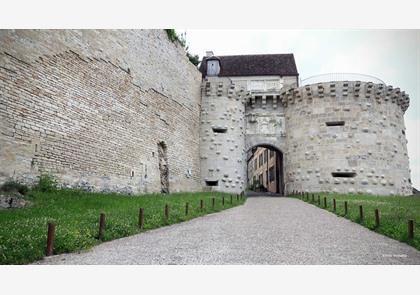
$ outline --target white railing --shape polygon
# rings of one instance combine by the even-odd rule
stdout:
[[[362,74],[356,73],[325,73],[327,74],[322,74],[313,76],[300,80],[300,86],[325,82],[342,81],[355,81],[370,82],[380,84],[386,84],[382,80],[376,77],[369,75]]]

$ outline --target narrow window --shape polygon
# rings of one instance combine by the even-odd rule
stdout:
[[[218,133],[225,133],[227,132],[227,128],[219,127],[214,127],[212,128],[213,132]]]
[[[405,130],[402,130],[402,134],[405,135]]]
[[[332,176],[334,177],[351,178],[356,176],[356,173],[354,172],[332,172]]]
[[[218,180],[213,181],[209,181],[207,180],[205,181],[207,186],[218,186]]]
[[[345,121],[329,121],[331,122],[326,122],[326,126],[343,126],[345,125]]]

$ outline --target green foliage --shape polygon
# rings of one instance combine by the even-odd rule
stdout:
[[[199,56],[197,55],[193,55],[188,52],[187,53],[187,57],[188,57],[190,62],[196,66],[198,66],[199,62],[200,64]]]
[[[170,41],[176,43],[174,42],[178,42],[184,48],[186,52],[186,56],[187,56],[190,62],[196,66],[200,63],[199,56],[190,53],[189,50],[188,46],[186,46],[186,42],[185,37],[181,34],[182,35],[178,35],[175,30],[176,29],[165,29],[165,30]]]
[[[315,193],[315,202],[312,203],[312,199],[310,195],[309,201],[306,200],[306,196],[302,199],[321,208],[324,208],[323,198],[327,197],[327,210],[345,218],[349,219],[377,232],[392,238],[406,243],[420,250],[420,230],[415,231],[413,240],[408,240],[408,219],[414,220],[416,229],[420,229],[420,197],[416,196],[385,196],[363,195],[352,195],[320,193]],[[380,210],[380,226],[376,228],[375,219],[375,209]],[[360,221],[359,206],[363,205],[364,219]],[[348,214],[344,215],[344,201],[348,201]],[[333,199],[336,199],[336,212],[333,211]],[[319,194],[321,198],[321,203],[319,206],[316,199]],[[294,196],[292,197],[300,198],[300,196]]]
[[[144,208],[144,231],[184,221],[210,213],[233,207],[244,203],[244,200],[237,201],[235,197],[232,205],[226,201],[223,208],[221,197],[229,198],[229,194],[217,193],[195,193],[153,194],[138,196],[128,196],[117,194],[91,193],[82,191],[62,189],[45,192],[38,190],[31,192],[31,199],[33,206],[17,210],[0,210],[0,264],[25,264],[41,259],[44,255],[46,243],[47,224],[50,220],[56,223],[56,235],[54,245],[54,253],[57,254],[75,251],[89,248],[101,242],[97,241],[100,212],[106,213],[106,224],[104,240],[107,241],[142,232],[138,228],[138,212],[140,207]],[[169,205],[171,213],[167,224],[163,216],[165,203]],[[189,202],[189,215],[185,216],[185,202]],[[211,197],[216,197],[216,206],[212,210],[211,203]],[[199,209],[201,198],[205,204],[203,212]]]
[[[58,184],[56,180],[52,175],[46,174],[41,174],[39,178],[39,182],[38,183],[34,188],[35,190],[43,192],[50,192],[56,190],[57,190]]]
[[[183,47],[185,47],[186,43],[185,39],[181,36],[180,36],[176,33],[175,29],[165,29],[166,32],[168,37],[171,42],[177,42]]]
[[[23,195],[25,195],[29,190],[29,188],[25,185],[18,182],[14,180],[10,180],[6,182],[0,187],[0,191],[3,192],[18,192]]]

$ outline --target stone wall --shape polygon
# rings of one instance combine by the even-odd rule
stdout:
[[[365,193],[385,195],[396,194],[407,195],[412,194],[403,115],[409,104],[408,96],[397,88],[384,85],[354,81],[352,82],[339,82],[321,83],[285,90],[280,97],[286,111],[287,149],[285,155],[286,176],[285,183],[287,192],[297,191],[316,192]]]
[[[158,144],[163,142],[167,149],[170,191],[185,191],[200,190],[199,130],[201,73],[188,61],[182,48],[168,40],[164,30],[40,30],[0,30],[0,183],[12,177],[32,184],[41,172],[49,172],[56,176],[64,186],[77,187],[93,190],[117,191],[135,193],[161,191],[158,151]]]

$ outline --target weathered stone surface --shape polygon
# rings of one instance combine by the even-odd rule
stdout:
[[[335,97],[320,96],[318,89],[329,89],[331,83],[321,83],[290,90],[285,89],[281,95],[281,100],[285,109],[286,121],[287,146],[285,158],[285,180],[286,192],[297,191],[330,192],[334,190],[341,193],[356,192],[386,195],[395,194],[408,195],[412,193],[408,158],[406,154],[407,150],[407,143],[404,132],[404,124],[403,115],[408,106],[408,99],[396,90],[392,90],[392,95],[396,96],[395,102],[387,101],[385,92],[379,92],[375,98],[369,93],[382,88],[381,84],[376,84],[353,81],[336,82],[334,87]],[[308,174],[308,179],[302,179],[297,176],[299,169],[319,169],[319,176]],[[334,178],[331,173],[336,171],[355,171],[356,175],[350,178]],[[314,94],[311,100],[302,100],[295,94],[307,90],[309,86]],[[325,126],[327,121],[345,121],[344,126]],[[322,139],[316,142],[307,137],[308,134],[323,134]],[[310,147],[314,152],[314,156],[309,158],[307,151]],[[323,109],[323,112],[309,112],[314,109]],[[343,110],[351,108],[351,112]]]
[[[163,30],[0,30],[0,183],[11,177],[29,183],[34,182],[41,171],[50,172],[58,178],[61,185],[89,190],[116,191],[127,193],[160,192],[162,188],[158,154],[158,142],[164,142],[167,147],[168,186],[170,191],[183,191],[200,190],[199,138],[200,96],[201,74],[188,60],[182,47],[171,42]]]

